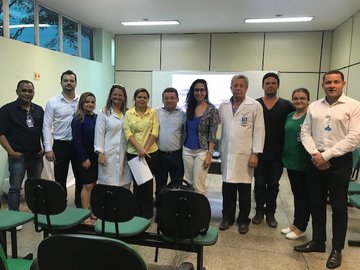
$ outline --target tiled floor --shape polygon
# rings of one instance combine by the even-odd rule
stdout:
[[[304,269],[317,270],[326,269],[325,264],[331,248],[331,222],[328,222],[328,240],[326,253],[316,253],[302,254],[293,251],[293,246],[302,243],[311,239],[311,224],[306,232],[306,238],[294,241],[288,240],[280,233],[281,229],[289,225],[292,220],[293,210],[292,196],[286,174],[285,172],[281,180],[276,217],[279,223],[278,228],[274,229],[267,226],[265,222],[259,225],[250,224],[250,231],[244,235],[239,234],[236,225],[224,232],[220,231],[217,243],[213,246],[205,248],[204,265],[207,270],[262,269],[306,270]],[[184,261],[196,262],[196,254],[172,250],[160,250],[158,263],[154,263],[155,248],[137,247],[147,263],[150,270],[167,270],[174,269]],[[208,175],[207,195],[210,201],[212,210],[212,224],[218,226],[221,220],[222,199],[221,192],[221,177],[217,175]],[[42,235],[34,232],[33,224],[28,222],[18,234],[19,255],[23,256],[31,252],[36,253],[37,245],[41,241]],[[346,244],[343,254],[343,260],[340,270],[352,270],[359,269],[360,261],[360,247],[350,247]],[[349,223],[347,236],[351,239],[360,239],[360,209],[349,208]],[[251,216],[254,216],[254,201]],[[331,221],[331,214],[328,214],[328,220]],[[152,225],[151,230],[155,230],[155,225]],[[74,193],[71,188],[69,194]],[[21,206],[26,209],[25,205]]]

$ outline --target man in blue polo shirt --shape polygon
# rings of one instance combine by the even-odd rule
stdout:
[[[44,152],[41,145],[42,131],[42,127],[44,112],[41,106],[31,103],[35,93],[33,83],[26,80],[22,80],[18,82],[16,92],[18,96],[17,100],[3,106],[0,110],[0,145],[4,148],[8,155],[9,168],[10,176],[9,175],[10,188],[8,194],[8,206],[9,210],[19,211],[20,197],[20,192],[23,180],[26,172],[28,177],[36,177],[40,178],[43,167],[43,163],[42,159]]]

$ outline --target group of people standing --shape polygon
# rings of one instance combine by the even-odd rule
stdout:
[[[96,104],[95,95],[88,91],[78,97],[75,92],[77,81],[76,74],[68,69],[61,76],[62,93],[47,102],[45,110],[31,102],[35,94],[33,82],[23,80],[18,83],[16,91],[19,99],[0,108],[0,143],[8,153],[10,175],[9,210],[19,210],[20,191],[25,172],[30,177],[40,177],[43,166],[42,155],[54,163],[54,178],[66,189],[66,181],[70,160],[76,181],[75,196],[75,206],[89,208],[91,189],[96,182],[104,184],[122,186],[129,189],[132,182],[137,206],[137,215],[149,218],[153,217],[153,179],[138,186],[127,163],[134,158],[145,159],[156,182],[155,199],[170,177],[173,182],[184,178],[192,184],[196,192],[206,193],[206,178],[215,148],[218,125],[221,124],[220,150],[221,154],[223,209],[223,218],[219,228],[226,231],[235,222],[236,202],[238,198],[239,212],[236,220],[240,234],[248,233],[250,223],[261,224],[265,216],[267,225],[275,229],[278,224],[275,218],[279,181],[285,166],[294,196],[294,223],[280,231],[289,239],[297,239],[304,236],[311,215],[313,231],[312,241],[293,248],[299,252],[325,252],[326,230],[326,203],[328,194],[333,213],[333,229],[332,250],[326,265],[331,269],[340,266],[347,227],[347,191],[352,165],[352,151],[360,142],[360,103],[342,93],[345,85],[344,75],[335,69],[324,74],[322,86],[325,92],[325,97],[309,105],[310,97],[309,91],[304,88],[295,89],[292,94],[292,102],[278,97],[279,77],[276,73],[266,73],[262,80],[264,96],[255,100],[246,95],[250,83],[245,75],[235,75],[230,82],[232,97],[221,104],[218,110],[209,102],[209,89],[205,80],[197,79],[191,84],[186,99],[186,113],[177,106],[179,99],[177,90],[171,87],[165,89],[162,94],[163,106],[157,109],[148,107],[150,93],[142,87],[134,91],[134,108],[127,109],[127,95],[125,87],[116,84],[111,87],[105,106],[98,114],[94,113]],[[256,215],[250,220],[251,200],[251,187],[253,176],[255,180]]]

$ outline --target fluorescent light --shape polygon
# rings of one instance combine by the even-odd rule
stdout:
[[[20,28],[33,28],[34,26],[34,24],[20,24],[16,25],[10,25],[9,27],[10,29],[15,28],[15,29]],[[39,27],[55,27],[55,25],[43,24],[39,24]]]
[[[245,19],[245,23],[273,23],[290,22],[306,22],[310,21],[315,17],[286,17],[288,18],[283,17],[279,17],[277,18],[271,18],[253,19]]]
[[[127,26],[153,26],[170,25],[178,25],[179,23],[180,22],[176,20],[174,21],[150,21],[147,20],[143,21],[139,21],[125,22],[121,22],[122,25]]]

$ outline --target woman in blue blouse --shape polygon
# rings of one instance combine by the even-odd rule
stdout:
[[[186,136],[183,150],[184,174],[184,179],[192,183],[196,191],[200,193],[205,193],[205,181],[209,167],[211,163],[213,153],[216,140],[216,134],[219,122],[218,110],[209,101],[207,82],[202,79],[197,79],[192,84],[187,95],[186,102],[187,107],[186,112],[187,119],[186,122]]]
[[[98,159],[97,155],[94,151],[94,138],[96,118],[94,111],[96,104],[95,96],[90,92],[86,92],[81,95],[78,105],[77,111],[72,122],[73,144],[81,166],[81,180],[83,185],[81,193],[82,208],[90,208],[90,194],[92,189],[98,178]]]

